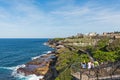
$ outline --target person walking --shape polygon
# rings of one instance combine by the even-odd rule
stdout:
[[[83,69],[85,69],[87,66],[85,62],[84,62],[81,64]]]
[[[93,70],[94,66],[94,62],[91,62],[91,67]]]
[[[94,65],[95,67],[99,66],[99,65],[98,61],[94,61]]]
[[[91,61],[89,61],[88,64],[88,69],[91,69]]]

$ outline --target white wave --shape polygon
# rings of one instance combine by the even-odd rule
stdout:
[[[26,76],[25,77],[24,73],[14,73],[14,76],[13,74],[11,75],[19,79],[20,80],[38,80],[43,79],[44,76],[38,76],[34,74]]]
[[[46,41],[44,44],[43,42],[43,45],[47,45]]]
[[[26,76],[19,79],[30,80],[38,80],[43,79],[44,76],[37,76],[35,74],[27,76]]]
[[[17,69],[21,67],[22,68],[26,67],[25,66],[24,64],[22,65],[20,65],[12,67],[0,67],[2,69],[12,70],[11,76],[16,76],[20,74],[17,74]]]
[[[16,76],[21,76],[24,75],[24,73],[21,73],[19,74],[19,73],[17,73],[17,69],[19,69],[19,68],[24,68],[26,66],[23,64],[23,65],[18,65],[18,66],[14,67],[12,74],[11,74],[12,76],[16,77]],[[22,74],[22,75],[21,74]]]
[[[47,54],[51,53],[53,51],[47,51]]]
[[[15,67],[0,67],[0,69],[5,69],[10,70],[14,70]]]
[[[11,76],[13,76],[19,79],[20,80],[36,80],[43,79],[44,76],[37,76],[34,74],[26,76],[25,75],[24,73],[20,73],[20,71],[18,74],[17,69],[20,68],[24,68],[25,67],[24,63],[23,65],[19,65],[15,67],[4,67],[2,68],[13,70],[11,74]]]
[[[11,76],[16,77],[14,78],[18,78],[18,80],[38,80],[43,79],[44,76],[40,75],[42,76],[38,76],[34,74],[26,76],[25,75],[24,73],[20,73],[20,71],[18,74],[17,69],[20,68],[24,68],[25,67],[24,63],[23,65],[19,65],[14,67],[0,67],[0,69],[5,69],[12,70]]]
[[[41,54],[40,56],[36,56],[31,58],[33,60],[41,57]]]
[[[0,67],[2,69],[14,70],[16,70],[21,67],[23,67],[21,68],[25,67],[24,63],[23,65],[20,65],[12,67]]]
[[[43,53],[46,53],[41,55],[45,55],[52,52],[53,51],[46,51]]]
[[[45,56],[47,54],[51,53],[53,51],[46,51],[43,53],[47,53],[45,54],[44,54],[37,56],[31,58],[32,60],[40,58],[41,56]]]

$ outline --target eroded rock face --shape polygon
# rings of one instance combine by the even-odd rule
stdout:
[[[22,68],[22,67],[18,69],[17,70],[18,73],[24,73],[25,75],[25,76],[34,74],[38,76],[42,76],[40,75],[45,76],[46,74],[50,74],[51,73],[50,68],[52,66],[51,63],[53,63],[56,57],[55,54],[51,53],[48,54],[43,56],[41,56],[41,57],[31,61],[25,64],[25,67]]]

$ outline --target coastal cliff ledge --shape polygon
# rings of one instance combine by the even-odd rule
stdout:
[[[53,72],[55,72],[56,71],[54,67],[57,57],[56,58],[56,53],[54,52],[50,52],[52,53],[49,53],[45,55],[40,56],[40,57],[29,62],[25,64],[25,67],[21,67],[17,69],[17,73],[22,73],[26,76],[34,74],[37,76],[41,76],[42,77],[38,80],[53,80],[53,79],[55,76]]]

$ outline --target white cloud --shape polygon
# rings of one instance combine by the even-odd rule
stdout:
[[[10,5],[6,7],[5,6],[1,6],[0,9],[0,33],[5,34],[6,34],[6,38],[7,37],[20,37],[18,36],[29,37],[40,37],[46,36],[44,37],[55,36],[55,37],[58,35],[64,36],[69,35],[83,31],[84,32],[98,31],[102,30],[101,31],[112,26],[118,26],[120,25],[119,20],[120,22],[120,10],[118,9],[116,10],[117,7],[116,6],[110,7],[102,6],[95,2],[89,1],[82,5],[77,5],[75,4],[75,0],[69,0],[69,2],[65,0],[61,0],[48,2],[45,3],[47,4],[42,7],[39,5],[35,5],[36,1],[34,0],[28,1],[30,0],[13,0],[11,1],[4,1],[5,4]],[[54,8],[46,11],[44,7],[44,6],[47,7]],[[109,30],[113,29],[114,28],[110,28]],[[10,30],[7,30],[7,28],[9,29],[10,27]],[[7,36],[7,33],[8,34],[10,35]],[[62,34],[66,33],[65,34],[65,35]],[[0,37],[2,36],[1,34]]]
[[[99,25],[99,22],[107,22],[111,24],[111,25],[114,24],[120,20],[120,11],[115,10],[116,6],[114,8],[114,6],[111,8],[102,7],[93,5],[92,6],[88,4],[81,7],[77,6],[69,6],[71,7],[67,9],[65,8],[56,9],[56,10],[51,12],[51,14],[58,16],[64,17],[62,18],[64,19],[68,22],[72,22],[75,23],[77,22],[80,26],[81,24],[81,22],[87,22],[85,23],[86,25],[89,21],[91,23],[98,22]],[[117,24],[119,24],[118,22]]]

